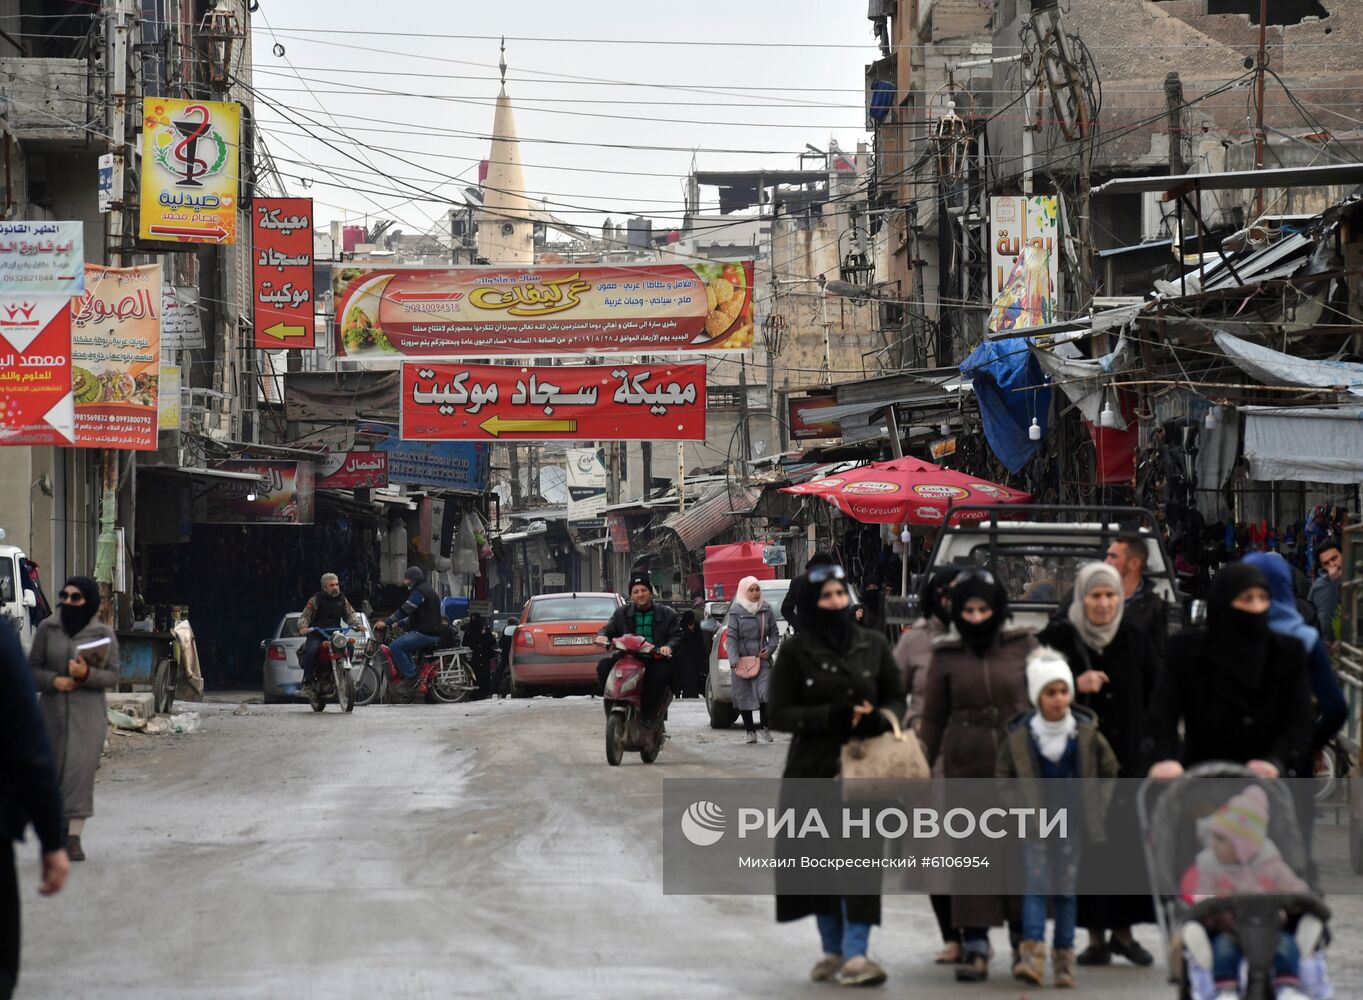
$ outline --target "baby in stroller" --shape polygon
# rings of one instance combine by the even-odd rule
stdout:
[[[1247,951],[1254,950],[1262,960],[1271,955],[1271,995],[1277,1000],[1319,1000],[1330,995],[1321,955],[1316,954],[1324,929],[1321,908],[1302,906],[1302,897],[1312,897],[1311,887],[1290,866],[1269,834],[1269,797],[1262,787],[1250,784],[1196,824],[1202,847],[1181,878],[1180,896],[1193,907],[1181,933],[1190,962],[1188,983],[1193,996],[1229,1000],[1265,995],[1268,984],[1261,976],[1247,975],[1243,994],[1241,974]],[[1309,960],[1307,975],[1303,976],[1303,955]]]

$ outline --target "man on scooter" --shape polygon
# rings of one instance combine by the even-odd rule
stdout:
[[[317,652],[326,638],[322,635],[313,633],[312,629],[333,630],[340,628],[343,621],[356,630],[363,630],[363,621],[341,592],[338,577],[333,573],[324,573],[320,580],[321,589],[308,600],[298,620],[298,633],[307,637],[299,654],[299,663],[303,670],[302,692],[306,697],[313,682]]]
[[[653,602],[654,593],[650,578],[645,574],[636,574],[630,578],[629,589],[630,602],[617,609],[607,624],[596,634],[597,645],[608,645],[610,640],[626,635],[639,635],[655,645],[657,655],[664,659],[646,664],[641,706],[644,718],[651,720],[662,694],[671,684],[671,664],[667,661],[681,637],[680,617],[669,607]],[[613,653],[598,663],[598,678],[603,691],[610,671],[619,654]]]
[[[416,667],[412,658],[413,653],[435,649],[440,645],[441,618],[440,599],[431,586],[425,582],[424,572],[417,566],[407,568],[404,579],[410,595],[399,609],[375,625],[376,631],[383,631],[390,625],[410,620],[409,630],[388,645],[394,664],[402,678],[399,690],[404,694],[410,694],[416,684]]]

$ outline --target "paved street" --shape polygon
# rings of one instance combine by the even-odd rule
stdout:
[[[673,708],[673,740],[652,768],[632,756],[617,770],[605,764],[599,703],[584,699],[537,699],[456,706],[380,707],[316,716],[305,707],[252,705],[244,716],[227,703],[202,705],[203,731],[172,737],[117,736],[98,778],[96,809],[85,839],[89,857],[57,900],[39,900],[28,853],[23,867],[27,922],[21,997],[598,997],[628,987],[628,995],[656,997],[785,997],[829,993],[804,980],[817,951],[813,922],[777,927],[769,898],[664,897],[660,890],[661,778],[777,773],[785,746],[743,746],[740,733],[715,734],[706,728],[703,706],[693,702]],[[872,953],[889,967],[894,995],[1016,997],[1023,993],[996,962],[996,980],[982,987],[960,987],[925,961],[936,945],[931,913],[924,899],[887,899],[886,924],[872,939]],[[1083,973],[1080,985],[1092,995],[1116,998],[1172,997],[1159,972],[1121,967]],[[1363,958],[1337,947],[1333,964],[1340,998],[1363,995]],[[1358,899],[1336,899],[1338,940],[1363,941],[1363,906]],[[1142,936],[1154,948],[1153,927]]]

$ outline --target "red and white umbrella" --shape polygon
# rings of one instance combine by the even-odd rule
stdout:
[[[820,496],[853,518],[864,523],[938,524],[944,521],[949,505],[996,505],[1029,503],[1032,495],[914,458],[903,458],[868,465],[818,480],[782,488],[783,493]],[[987,516],[982,511],[959,515],[964,519],[982,519]]]

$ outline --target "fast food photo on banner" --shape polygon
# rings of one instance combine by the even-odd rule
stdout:
[[[110,268],[86,264],[85,293],[70,300],[71,320],[71,383],[74,398],[76,445],[129,450],[155,450],[157,446],[160,357],[159,320],[162,300],[161,263],[125,268]]]
[[[240,105],[233,103],[147,97],[144,102],[143,137],[140,187],[139,234],[142,239],[198,243],[229,244],[236,241],[236,215],[238,207],[238,166],[240,158]]]
[[[750,350],[753,343],[753,262],[706,263],[599,266],[400,268],[338,267],[333,274],[337,357],[370,362],[526,355],[539,357],[613,353],[638,354]]]
[[[706,366],[703,362],[673,365],[529,366],[404,363],[402,367],[401,438],[408,440],[705,440]]]

